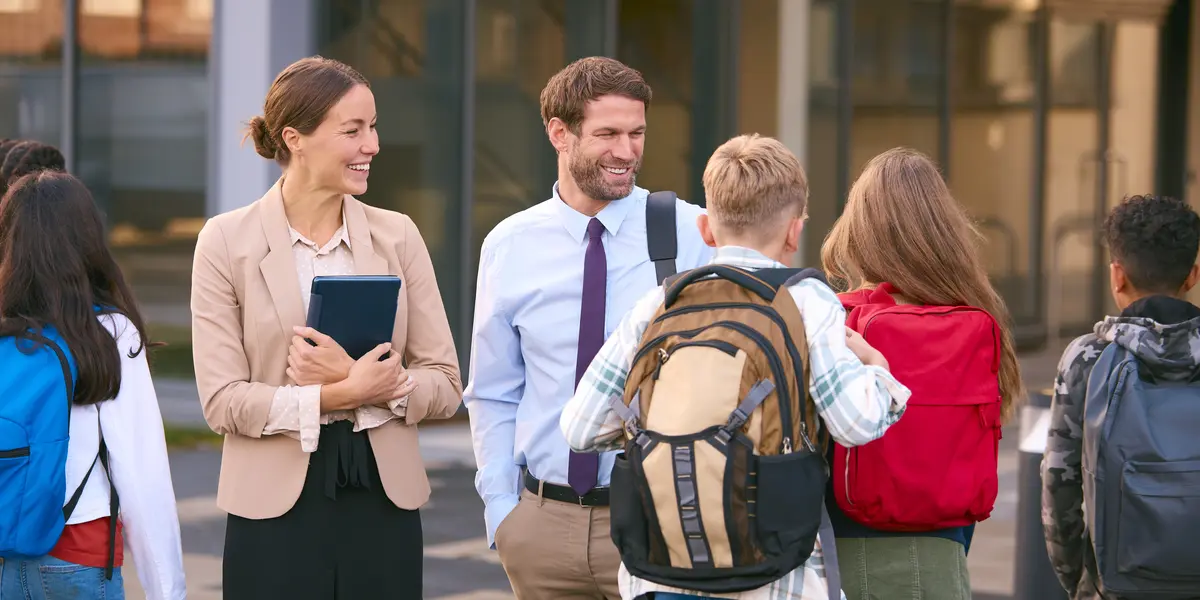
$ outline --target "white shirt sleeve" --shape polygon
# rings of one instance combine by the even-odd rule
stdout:
[[[120,500],[120,517],[125,529],[125,541],[135,563],[138,576],[148,600],[168,600],[185,599],[186,592],[179,524],[162,419],[147,360],[147,349],[143,348],[132,358],[130,354],[141,346],[138,330],[124,316],[112,315],[101,319],[118,340],[121,364],[121,386],[116,399],[98,404],[103,435],[108,448],[113,482]]]

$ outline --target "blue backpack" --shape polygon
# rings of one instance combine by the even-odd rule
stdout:
[[[1095,554],[1098,584],[1105,596],[1133,600],[1167,600],[1195,598],[1200,587],[1200,566],[1195,547],[1200,537],[1200,382],[1157,381],[1141,367],[1135,354],[1113,342],[1101,353],[1088,379],[1083,428],[1083,478],[1085,519]]]
[[[0,508],[0,557],[11,558],[39,557],[45,555],[55,546],[95,466],[95,459],[70,500],[64,505],[70,417],[77,366],[55,328],[46,326],[39,332],[29,332],[19,337],[0,337]],[[113,520],[110,529],[110,558],[107,576],[111,578],[118,502],[109,476]],[[97,458],[108,472],[107,449],[102,436]]]

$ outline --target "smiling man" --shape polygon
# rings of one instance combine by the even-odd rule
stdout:
[[[541,110],[549,140],[558,155],[558,176],[551,198],[504,220],[486,237],[481,250],[470,367],[471,379],[463,400],[470,414],[478,472],[475,484],[484,502],[489,544],[496,548],[518,598],[620,598],[616,583],[620,558],[610,536],[607,488],[614,455],[572,453],[558,427],[561,410],[604,340],[638,298],[659,282],[649,253],[646,210],[649,193],[634,183],[641,166],[651,91],[639,72],[613,59],[593,57],[576,61],[551,78],[541,94]],[[676,269],[691,269],[708,263],[712,250],[702,240],[695,222],[703,209],[675,199]]]

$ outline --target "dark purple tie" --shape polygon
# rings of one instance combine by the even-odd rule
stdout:
[[[596,218],[592,218],[587,227],[588,243],[585,257],[575,383],[577,387],[582,376],[603,344],[604,338],[607,260],[602,242],[603,224]],[[569,462],[568,483],[580,497],[596,485],[599,463],[599,455],[595,453],[579,453],[572,451]]]

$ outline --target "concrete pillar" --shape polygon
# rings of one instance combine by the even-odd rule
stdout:
[[[802,165],[808,168],[807,152],[809,109],[809,22],[810,0],[788,0],[779,2],[778,69],[778,139],[788,147],[799,159]],[[805,244],[801,243],[794,264],[810,266],[820,257],[805,256]],[[810,232],[806,229],[804,236],[824,235],[824,231]]]
[[[271,83],[280,70],[296,60],[317,53],[315,5],[318,0],[215,0],[209,64],[211,103],[208,143],[207,215],[212,216],[247,205],[258,199],[278,178],[280,170],[273,162],[258,156],[249,138],[242,144],[246,123],[261,112],[264,99]]]

